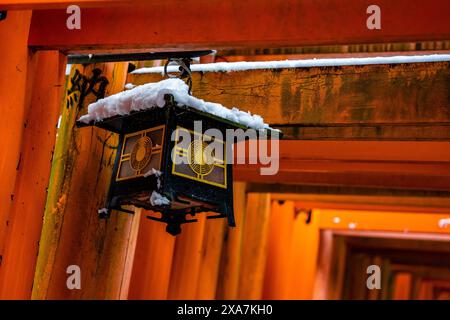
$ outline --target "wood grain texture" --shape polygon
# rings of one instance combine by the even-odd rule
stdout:
[[[249,193],[247,197],[247,207],[243,235],[241,257],[241,262],[239,272],[239,282],[237,299],[262,299],[263,287],[268,249],[268,237],[270,213],[270,194],[261,194]]]
[[[197,286],[196,299],[214,299],[216,295],[220,264],[224,242],[224,233],[226,228],[228,228],[226,219],[213,219],[206,221],[201,257],[199,273]]]
[[[169,290],[169,283],[171,275],[173,257],[176,238],[172,236],[165,231],[165,224],[147,219],[147,215],[156,215],[152,212],[142,210],[140,219],[140,223],[135,251],[131,277],[127,299],[167,299]]]
[[[218,102],[229,107],[236,107],[262,116],[269,123],[283,130],[287,138],[313,140],[320,139],[335,140],[339,139],[362,140],[450,140],[450,62],[445,62],[387,65],[378,65],[261,70],[242,71],[225,73],[219,72],[193,73],[193,94],[208,101]],[[155,82],[162,79],[161,74],[131,74],[127,81],[136,84]]]
[[[38,249],[51,166],[51,162],[56,136],[58,118],[61,108],[61,101],[64,90],[66,57],[55,51],[41,51],[34,54],[28,67],[29,79],[32,83],[31,88],[27,93],[30,97],[30,101],[27,105],[25,119],[23,125],[20,162],[16,170],[17,176],[7,225],[8,229],[0,273],[0,298],[17,299],[30,299]]]
[[[259,48],[219,50],[216,55],[216,62],[246,61],[262,61],[294,59],[307,59],[333,57],[356,57],[379,56],[412,55],[420,54],[443,53],[450,49],[450,41],[430,41],[426,42],[389,43],[344,45],[308,47],[272,48]]]
[[[52,165],[51,180],[49,187],[32,296],[36,299],[67,299],[118,298],[120,293],[120,285],[122,281],[122,274],[132,219],[128,214],[114,212],[109,220],[99,220],[97,210],[103,206],[111,175],[117,143],[117,137],[108,132],[95,128],[78,129],[73,125],[80,115],[85,113],[88,104],[96,98],[92,95],[86,95],[83,105],[73,96],[77,92],[66,95],[66,101],[73,100],[64,106]],[[123,90],[127,68],[127,63],[72,66],[71,77],[77,69],[84,75],[90,78],[94,69],[100,70],[102,76],[106,77],[109,83],[106,91],[107,95]],[[81,269],[82,290],[68,290],[66,286],[66,270],[69,265],[78,265]]]
[[[134,210],[134,214],[130,232],[129,234],[127,247],[126,249],[126,255],[124,258],[125,262],[123,268],[123,272],[122,281],[120,287],[120,294],[119,298],[122,300],[127,300],[129,295],[133,269],[135,258],[136,249],[138,242],[138,238],[142,217],[142,213],[144,210],[140,208],[134,208],[133,206],[129,206],[129,211]]]
[[[173,257],[169,288],[168,299],[181,300],[191,300],[196,298],[197,294],[197,287],[200,276],[200,271],[202,259],[202,255],[203,241],[207,222],[204,214],[197,215],[198,222],[182,226],[182,232],[176,239],[175,247]]]
[[[219,277],[217,285],[216,295],[217,299],[222,299],[226,300],[237,299],[239,288],[239,276],[241,263],[243,230],[245,225],[245,217],[247,201],[246,184],[243,182],[234,182],[233,189],[234,212],[236,223],[236,228],[226,228],[225,232],[224,241],[220,263]]]
[[[292,201],[281,206],[277,201],[272,201],[269,224],[268,239],[268,249],[262,299],[285,299],[289,297],[289,288],[292,282],[293,278],[289,271],[289,267],[291,263],[292,254],[290,245],[293,241],[295,220],[297,216]],[[302,245],[298,243],[297,245]]]
[[[3,119],[7,119],[0,128],[0,136],[2,140],[2,146],[0,149],[0,174],[1,178],[0,191],[0,269],[4,248],[4,243],[6,239],[10,209],[12,202],[17,173],[16,169],[20,161],[21,141],[25,119],[27,105],[31,96],[26,94],[32,85],[32,81],[27,81],[27,70],[30,58],[27,43],[30,21],[31,23],[31,11],[17,11],[8,14],[8,19],[2,22],[0,29],[0,42],[4,44],[8,43],[8,46],[4,45],[0,46],[0,68],[2,72],[0,79],[0,94],[2,114]]]

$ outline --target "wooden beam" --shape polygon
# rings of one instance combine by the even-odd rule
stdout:
[[[380,188],[369,188],[349,186],[306,185],[298,184],[291,184],[275,183],[273,184],[260,182],[262,183],[249,183],[248,188],[249,192],[265,192],[293,196],[299,193],[310,195],[316,195],[333,196],[337,195],[369,197],[383,197],[385,196],[392,197],[390,204],[394,204],[399,199],[404,198],[405,200],[398,203],[406,205],[409,197],[415,198],[418,202],[412,202],[411,205],[417,204],[422,207],[450,208],[450,202],[445,199],[450,197],[450,192],[446,191],[424,190],[406,189]]]
[[[181,0],[171,0],[142,5],[135,5],[124,8],[108,7],[82,9],[81,30],[70,30],[66,28],[66,20],[68,16],[64,10],[37,10],[33,15],[29,45],[33,47],[76,51],[82,49],[92,50],[117,48],[128,49],[135,48],[162,49],[215,49],[275,47],[393,42],[409,42],[443,40],[450,40],[450,22],[446,15],[450,9],[450,3],[445,0],[432,0],[428,1],[414,0],[380,0],[376,3],[381,9],[382,25],[380,30],[368,30],[366,23],[369,16],[366,12],[370,3],[365,0],[342,1],[338,0],[317,1],[303,0],[252,0],[246,1],[234,0],[221,2],[198,0],[190,1],[188,6]]]
[[[229,107],[235,106],[243,110],[261,115],[265,120],[285,133],[285,138],[312,140],[450,140],[450,114],[448,110],[450,103],[450,62],[375,65],[259,70],[228,72],[193,72],[193,89],[194,95],[205,100],[217,102]],[[159,73],[138,73],[129,75],[128,82],[138,84],[160,81],[163,76]]]
[[[60,0],[0,0],[0,9],[5,10],[18,10],[31,9],[35,10],[48,9],[65,9],[71,5],[77,5],[83,8],[93,7],[114,6],[119,6],[130,5],[137,2],[141,1],[142,2],[147,0],[78,0],[74,1]]]
[[[426,54],[440,52],[448,52],[450,49],[450,41],[426,41],[428,42],[390,43],[367,44],[324,46],[310,47],[312,46],[304,47],[270,48],[253,48],[245,49],[219,50],[216,54],[216,58],[221,62],[244,61],[248,61],[269,60],[264,57],[278,56],[292,59],[296,56],[302,57],[306,59],[310,58],[314,58],[334,56],[351,57],[365,56],[372,54],[377,56],[396,55],[409,55]]]
[[[260,174],[260,164],[234,164],[234,177],[236,181],[305,185],[347,187],[441,191],[450,191],[450,142],[424,142],[330,141],[285,141],[280,141],[279,170],[277,174],[272,176],[265,176]]]

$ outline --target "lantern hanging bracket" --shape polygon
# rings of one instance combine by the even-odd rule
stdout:
[[[192,73],[190,68],[191,58],[185,58],[187,57],[183,58],[169,58],[164,66],[164,75],[169,78],[179,78],[183,80],[185,79],[186,83],[189,87],[189,93],[191,96],[192,92]],[[178,69],[179,73],[178,74],[170,73],[168,70],[169,65],[170,65],[173,64],[178,65]]]

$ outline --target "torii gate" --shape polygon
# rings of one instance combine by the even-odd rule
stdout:
[[[30,296],[30,288],[33,282],[35,257],[41,229],[54,141],[48,138],[56,135],[56,123],[59,113],[67,53],[122,52],[176,50],[225,49],[265,47],[269,48],[399,42],[450,41],[450,2],[446,0],[400,0],[396,1],[380,0],[375,2],[381,9],[381,29],[368,29],[367,24],[367,9],[373,2],[366,0],[343,1],[339,0],[316,1],[308,0],[248,0],[213,1],[193,0],[186,6],[186,1],[78,0],[75,4],[81,7],[81,30],[69,30],[66,26],[67,15],[66,8],[74,3],[66,0],[0,0],[0,10],[7,10],[7,16],[0,24],[0,98],[4,120],[0,130],[1,144],[0,155],[0,253],[5,261],[13,260],[8,269],[0,264],[0,297],[26,298]],[[430,145],[426,160],[440,161],[442,154]],[[426,183],[428,178],[417,174],[416,186]],[[21,279],[8,279],[13,269],[21,273]],[[404,159],[408,157],[394,152],[394,156]],[[435,140],[449,140],[447,134]],[[431,181],[430,189],[437,187]],[[318,147],[312,144],[312,151]],[[390,150],[398,148],[398,144]]]

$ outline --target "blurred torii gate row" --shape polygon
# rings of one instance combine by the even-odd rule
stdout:
[[[8,10],[6,19],[0,22],[0,98],[4,122],[0,128],[2,143],[0,150],[0,275],[0,297],[30,298],[51,165],[65,79],[66,54],[70,52],[94,52],[105,51],[222,49],[361,44],[395,42],[450,41],[450,2],[443,0],[420,1],[416,0],[380,1],[376,3],[381,9],[381,30],[368,30],[366,8],[373,3],[365,0],[289,1],[274,0],[188,1],[169,0],[165,1],[75,1],[82,7],[81,30],[66,29],[66,7],[75,3],[69,1],[45,0],[10,1],[0,0],[0,10]],[[447,212],[450,184],[448,176],[449,157],[448,152],[448,86],[443,85],[448,77],[448,62],[394,68],[408,70],[416,94],[422,97],[421,106],[432,106],[437,113],[436,118],[427,114],[411,113],[418,106],[409,104],[404,100],[396,100],[402,108],[397,115],[389,113],[386,96],[372,97],[383,111],[379,120],[391,116],[399,122],[407,115],[414,115],[400,128],[382,122],[381,137],[390,140],[432,140],[422,143],[405,141],[394,143],[375,141],[370,145],[364,145],[364,154],[360,155],[362,144],[343,144],[344,156],[339,152],[339,143],[312,143],[309,150],[324,163],[312,162],[308,159],[291,159],[301,147],[287,144],[287,164],[278,183],[297,176],[303,184],[324,185],[340,193],[343,181],[353,186],[363,183],[367,194],[374,188],[392,187],[403,190],[398,195],[405,197],[414,191],[417,203],[424,207],[432,201],[432,206]],[[304,134],[323,137],[331,133],[339,139],[356,138],[379,140],[377,123],[362,136],[354,133],[366,129],[353,122],[356,129],[317,126],[319,132],[302,127],[298,137],[294,127],[290,133],[295,139]],[[385,81],[380,93],[399,87],[389,66],[379,67],[366,66],[364,74],[374,74],[367,78],[373,90],[377,90],[376,81]],[[105,72],[112,80],[107,93],[123,90],[127,69],[123,66],[106,66]],[[289,101],[280,101],[277,114],[272,110],[258,110],[271,121],[278,115],[277,125],[290,124],[284,116]],[[290,96],[289,80],[300,76],[297,72],[284,71],[273,90],[288,90],[280,99]],[[272,79],[272,71],[256,71],[245,74],[247,81]],[[355,80],[350,67],[338,70],[351,82]],[[244,168],[241,176],[251,182],[255,177]],[[424,96],[419,86],[425,78],[429,92]],[[66,207],[67,197],[56,198],[58,207]],[[344,85],[335,97],[350,96]],[[42,241],[40,247],[52,254],[53,247]],[[235,84],[242,74],[236,73],[228,81]],[[414,126],[416,134],[406,135],[407,126]],[[294,188],[278,185],[281,191],[295,192]],[[391,161],[388,166],[383,165],[386,153]],[[304,120],[300,112],[295,126]],[[79,245],[67,235],[73,248]],[[409,93],[402,90],[401,98],[406,99]],[[303,166],[307,171],[291,174]],[[112,222],[108,227],[116,240]],[[79,157],[86,160],[87,154],[85,149]],[[358,116],[358,107],[348,111]],[[324,71],[323,79],[334,80]],[[50,272],[43,267],[42,273],[50,277]],[[93,154],[98,151],[94,140],[95,148],[89,149]],[[369,171],[363,164],[371,161]],[[321,175],[308,173],[311,168]],[[360,117],[370,116],[370,109]],[[235,97],[241,97],[236,86]],[[255,190],[261,190],[261,185],[254,185]],[[316,187],[317,192],[323,192],[324,188]],[[330,164],[328,156],[337,161]],[[421,125],[430,129],[426,134]],[[71,196],[72,188],[64,196]],[[424,152],[415,152],[421,147]],[[45,287],[39,292],[47,292]]]

